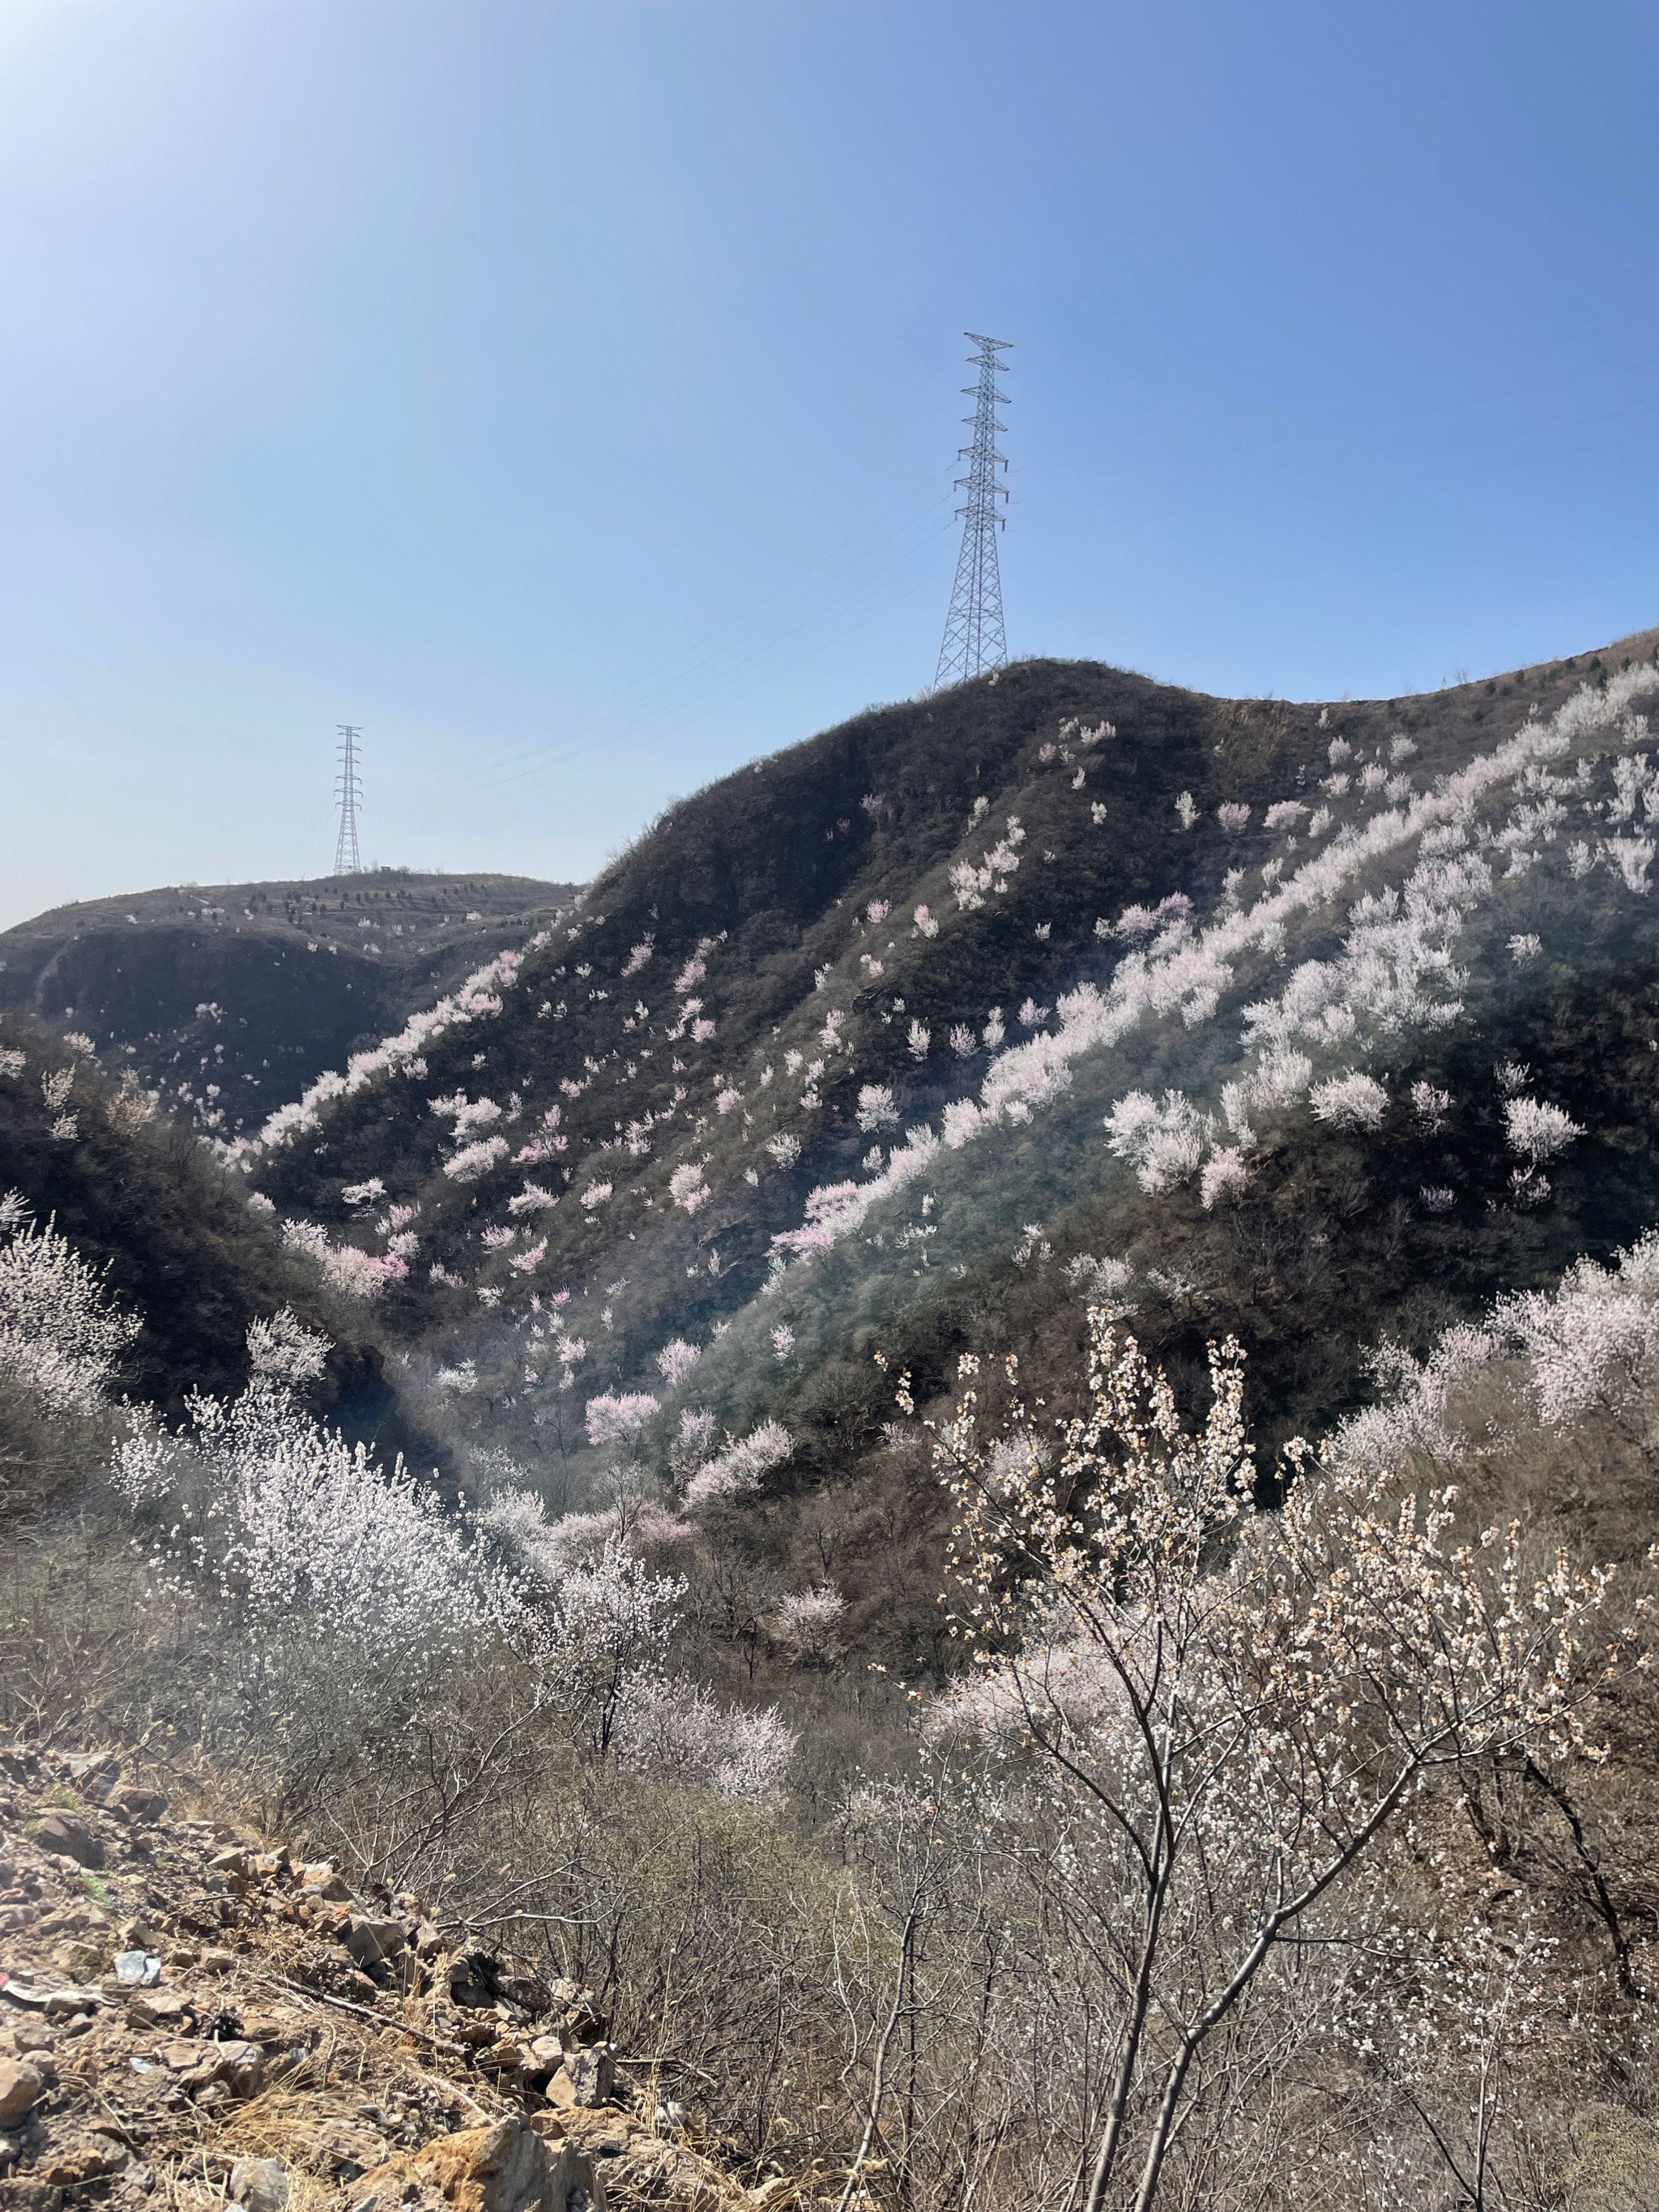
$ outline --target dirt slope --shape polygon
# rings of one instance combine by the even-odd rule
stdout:
[[[303,2212],[327,2206],[449,2206],[467,2212],[629,2212],[629,2208],[787,2207],[815,2200],[778,2175],[746,2190],[694,2148],[682,2108],[660,2084],[617,2062],[590,1995],[565,1982],[548,1984],[406,1894],[355,1893],[341,1873],[210,1818],[202,1793],[117,1753],[59,1753],[0,1746],[0,2203],[37,2212],[93,2203]]]

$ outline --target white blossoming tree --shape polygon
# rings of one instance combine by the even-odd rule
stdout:
[[[1576,1575],[1559,1556],[1540,1577],[1525,1574],[1516,1527],[1462,1531],[1454,1489],[1403,1495],[1389,1477],[1293,1448],[1288,1495],[1279,1510],[1261,1509],[1242,1413],[1243,1356],[1232,1342],[1211,1351],[1212,1405],[1200,1431],[1184,1431],[1166,1378],[1092,1309],[1086,1407],[1077,1417],[1047,1424],[1020,1402],[1018,1364],[1007,1364],[1006,1418],[994,1428],[981,1414],[977,1360],[963,1359],[962,1397],[933,1444],[955,1506],[956,1632],[969,1642],[975,1669],[938,1718],[1048,1810],[1059,1838],[1077,1940],[1106,1984],[1109,2043],[1083,2205],[1152,2207],[1190,2100],[1200,2052],[1240,2012],[1293,1934],[1340,1932],[1320,1919],[1389,1827],[1436,1781],[1500,1748],[1529,1744],[1538,1754],[1576,1740],[1579,1641],[1606,1592],[1607,1574]]]
[[[399,1462],[387,1469],[308,1417],[292,1393],[315,1370],[322,1343],[280,1317],[257,1328],[252,1350],[259,1371],[236,1401],[196,1398],[181,1428],[138,1430],[117,1447],[111,1480],[136,1512],[152,1587],[194,1622],[202,1674],[192,1689],[205,1743],[220,1757],[248,1759],[264,1791],[305,1789],[353,1746],[373,1742],[418,1710],[424,1689],[471,1652],[516,1626],[522,1609],[514,1577],[495,1565],[472,1535]]]
[[[48,1412],[88,1414],[101,1404],[120,1357],[138,1333],[140,1321],[115,1309],[100,1273],[84,1262],[52,1224],[34,1224],[26,1203],[15,1192],[0,1194],[0,1375],[11,1376],[36,1395]]]

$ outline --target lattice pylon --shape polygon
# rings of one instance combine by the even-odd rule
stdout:
[[[359,726],[337,726],[341,739],[339,752],[341,766],[334,784],[340,810],[333,873],[337,877],[362,872],[356,818],[362,792],[358,767],[357,744],[362,732]]]
[[[969,358],[979,370],[977,384],[963,389],[975,398],[972,444],[959,450],[969,461],[968,474],[956,482],[965,491],[964,528],[933,688],[937,690],[1006,664],[1006,652],[996,536],[1004,521],[994,502],[1008,497],[1006,488],[996,481],[998,469],[1006,470],[1006,460],[996,449],[996,436],[1003,428],[995,411],[1004,398],[996,380],[1005,371],[997,356],[1012,343],[968,331],[977,349]]]

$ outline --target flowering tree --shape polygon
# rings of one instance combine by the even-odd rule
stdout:
[[[550,1591],[537,1642],[537,1662],[569,1719],[597,1753],[607,1752],[638,1688],[657,1679],[675,1613],[687,1585],[681,1577],[653,1576],[620,1534],[609,1538],[597,1559],[571,1565]]]
[[[1506,1139],[1510,1148],[1535,1167],[1558,1156],[1585,1131],[1565,1110],[1551,1103],[1522,1097],[1512,1097],[1506,1101],[1503,1109]]]
[[[291,1787],[416,1708],[425,1685],[516,1620],[519,1601],[511,1577],[493,1569],[465,1528],[398,1462],[387,1470],[307,1417],[291,1393],[313,1364],[319,1341],[281,1315],[250,1339],[259,1372],[234,1402],[198,1397],[182,1429],[136,1432],[117,1449],[111,1479],[148,1529],[149,1569],[155,1588],[202,1610],[210,1670],[197,1690],[209,1744],[224,1754],[250,1754],[266,1787],[274,1771]]]
[[[0,1197],[0,1374],[12,1376],[37,1394],[49,1411],[89,1414],[100,1404],[119,1358],[138,1333],[140,1321],[113,1308],[100,1275],[83,1261],[53,1225],[31,1224],[28,1207],[15,1192]]]
[[[1105,1118],[1110,1151],[1134,1164],[1141,1188],[1154,1194],[1168,1190],[1200,1167],[1206,1133],[1202,1118],[1180,1091],[1170,1090],[1161,1103],[1145,1092],[1133,1091],[1116,1103]]]
[[[246,1332],[252,1373],[291,1388],[299,1388],[322,1376],[331,1346],[326,1336],[307,1329],[289,1308],[284,1308],[267,1318],[256,1319]]]
[[[867,1084],[861,1086],[858,1094],[857,1124],[860,1131],[866,1133],[878,1133],[897,1125],[899,1118],[890,1086]]]
[[[704,1166],[698,1163],[684,1163],[672,1170],[670,1179],[670,1194],[673,1203],[690,1215],[698,1211],[713,1195],[706,1184]]]
[[[787,1595],[778,1603],[772,1621],[776,1641],[799,1662],[822,1665],[838,1653],[846,1601],[832,1584],[826,1583]]]
[[[795,1749],[796,1737],[773,1706],[746,1711],[721,1704],[701,1686],[659,1675],[642,1678],[624,1703],[613,1733],[613,1748],[619,1764],[714,1788],[720,1795],[759,1804],[775,1795]]]
[[[507,1156],[509,1147],[506,1140],[499,1137],[489,1137],[465,1146],[443,1163],[443,1173],[451,1179],[463,1183],[478,1181]]]
[[[693,1508],[715,1498],[755,1490],[768,1474],[787,1459],[794,1446],[791,1434],[776,1421],[767,1421],[740,1440],[728,1435],[721,1449],[698,1466],[688,1482],[684,1503]],[[708,1429],[697,1431],[705,1442],[712,1432],[712,1417],[707,1417]]]
[[[1339,1127],[1372,1129],[1380,1128],[1387,1110],[1388,1095],[1383,1086],[1372,1078],[1357,1071],[1315,1085],[1310,1100],[1316,1117]]]
[[[1500,1933],[1474,1899],[1472,1918],[1453,1934],[1395,1924],[1372,1942],[1369,1972],[1342,2007],[1343,2024],[1366,2069],[1367,2084],[1382,2109],[1358,2161],[1385,2185],[1391,2202],[1405,2202],[1424,2177],[1386,2124],[1390,2105],[1404,2109],[1419,2122],[1418,2136],[1472,2212],[1517,2200],[1506,2184],[1504,2134],[1525,2124],[1525,2093],[1517,2063],[1522,2057],[1571,2063],[1566,2051],[1544,2047],[1561,2033],[1560,2006],[1548,1975],[1554,1946],[1522,1911],[1516,1928]]]
[[[406,1279],[409,1272],[406,1260],[392,1253],[376,1257],[351,1244],[333,1245],[320,1225],[301,1220],[289,1220],[283,1224],[282,1236],[285,1246],[315,1261],[331,1287],[347,1296],[371,1299],[379,1296],[388,1282]]]
[[[1584,1257],[1565,1273],[1556,1289],[1509,1294],[1496,1303],[1482,1324],[1459,1323],[1445,1332],[1421,1362],[1400,1346],[1385,1345],[1371,1358],[1372,1371],[1382,1387],[1377,1401],[1343,1423],[1334,1443],[1338,1455],[1352,1460],[1422,1456],[1455,1462],[1535,1424],[1559,1431],[1595,1413],[1628,1421],[1644,1437],[1650,1425],[1649,1402],[1659,1374],[1659,1232],[1650,1231],[1619,1254],[1610,1269]],[[1482,1434],[1471,1443],[1450,1418],[1452,1395],[1470,1374],[1502,1366],[1504,1388],[1495,1404],[1484,1407]],[[1523,1362],[1517,1374],[1506,1364]]]
[[[1213,1152],[1205,1164],[1200,1176],[1200,1194],[1203,1206],[1207,1211],[1225,1199],[1239,1198],[1249,1185],[1249,1171],[1241,1151],[1236,1148],[1221,1148]]]
[[[677,1386],[689,1375],[701,1356],[700,1348],[684,1340],[675,1339],[663,1347],[657,1355],[657,1364],[669,1386]]]
[[[1455,1490],[1401,1497],[1389,1478],[1293,1447],[1288,1497],[1278,1512],[1255,1504],[1255,1466],[1242,1420],[1243,1358],[1235,1343],[1211,1350],[1212,1404],[1200,1431],[1184,1431],[1167,1380],[1091,1309],[1087,1409],[1047,1432],[1020,1401],[1018,1364],[1007,1363],[1008,1413],[996,1434],[982,1420],[972,1357],[954,1416],[935,1436],[936,1461],[957,1510],[951,1565],[963,1595],[954,1632],[969,1642],[976,1673],[939,1716],[1047,1805],[1058,1831],[1077,1928],[1115,1997],[1112,2045],[1084,2204],[1100,2212],[1121,2166],[1138,2162],[1132,2204],[1145,2212],[1156,2198],[1201,2050],[1246,2001],[1276,1951],[1366,1859],[1389,1823],[1437,1778],[1505,1747],[1564,1747],[1577,1739],[1573,1658],[1609,1577],[1572,1574],[1559,1557],[1538,1580],[1522,1575],[1517,1527],[1458,1534]]]
[[[583,1415],[588,1442],[596,1448],[622,1441],[633,1433],[658,1410],[658,1401],[653,1395],[641,1394],[603,1394],[588,1401]]]

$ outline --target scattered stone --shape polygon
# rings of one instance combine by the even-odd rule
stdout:
[[[91,2178],[110,2175],[124,2172],[131,2162],[131,2154],[125,2142],[113,2135],[95,2130],[87,2137],[84,2156]]]
[[[615,2090],[614,2055],[609,2045],[578,2046],[563,2052],[559,2070],[550,2081],[547,2093],[550,2101],[568,2106],[591,2107],[609,2102]]]
[[[722,2212],[748,2198],[717,2166],[683,2144],[670,2142],[651,2133],[625,2114],[581,2114],[566,2116],[572,2139],[596,2159],[603,2159],[607,2184],[622,2204],[660,2207],[666,2212]],[[781,2195],[781,2203],[800,2203],[791,2183]]]
[[[44,2093],[46,2084],[40,2069],[27,2059],[0,2058],[0,2127],[11,2128],[24,2118]]]
[[[62,2212],[64,2191],[62,2187],[24,2176],[15,2176],[8,2181],[6,2200],[8,2212]]]
[[[349,1954],[366,1970],[389,1960],[407,1947],[407,1932],[399,1921],[370,1919],[352,1916],[342,1939]]]
[[[258,1850],[225,1825],[170,1818],[161,1794],[124,1779],[114,1755],[81,1754],[80,1807],[50,1804],[70,1771],[62,1755],[31,1753],[10,1796],[0,1745],[0,1817],[10,1830],[0,1859],[0,1929],[10,1972],[0,1971],[0,2092],[15,2108],[0,2124],[0,2212],[145,2212],[161,2201],[222,2212],[597,2212],[605,2201],[659,2212],[730,2212],[746,2203],[742,2190],[686,2148],[679,2125],[654,2133],[635,2112],[640,2092],[622,2079],[595,1994],[568,1979],[549,1986],[524,1961],[444,1929],[415,1893],[356,1895],[334,1862],[301,1863],[293,1850]],[[240,2116],[275,2082],[282,2083],[282,2159],[248,2155],[274,2142]],[[351,2108],[348,2072],[315,2068],[313,2054],[342,2037],[362,2046],[352,2069],[365,2103]],[[420,1992],[429,2042],[398,2044],[398,1993]],[[318,1993],[364,2007],[392,2033],[378,2036],[325,2011]],[[82,1867],[107,1850],[107,1911],[87,1897]],[[477,2098],[535,2108],[483,2125]]]
[[[548,2004],[559,2016],[560,2033],[566,2042],[605,2041],[610,2032],[610,2020],[600,2009],[594,1992],[563,1978],[555,1982],[548,1993]]]
[[[412,2155],[398,2156],[364,2177],[352,2199],[352,2212],[391,2212],[400,2205],[449,2206],[456,2212],[565,2212],[583,2190],[593,2212],[604,2212],[605,2191],[591,2160],[569,2142],[550,2145],[520,2116],[514,2113],[489,2126],[444,2136]]]
[[[563,2058],[563,2049],[558,2036],[544,2035],[533,2038],[525,2051],[521,2063],[527,2076],[532,2080],[538,2076],[544,2078],[557,2070]]]
[[[337,2179],[352,2180],[380,2165],[386,2156],[387,2146],[383,2137],[364,2127],[338,2118],[324,2121],[314,2131],[311,2146],[313,2156]]]
[[[326,1901],[349,1902],[351,1896],[350,1889],[331,1863],[320,1862],[302,1866],[300,1870],[302,1893],[308,1897]]]
[[[278,2160],[269,2158],[240,2159],[232,2166],[228,2185],[230,2197],[247,2212],[283,2212],[289,2197],[289,2185],[286,2172]]]
[[[491,2009],[497,1999],[489,1955],[482,1950],[471,1948],[453,1954],[448,1960],[442,1978],[453,2002],[470,2009]]]
[[[106,1856],[102,1842],[80,1817],[58,1809],[46,1813],[40,1820],[35,1835],[43,1849],[70,1859],[84,1869],[96,1869],[103,1867]]]
[[[167,1801],[161,1793],[131,1784],[121,1784],[108,1792],[103,1801],[106,1808],[124,1820],[149,1825],[161,1820],[165,1815]]]
[[[200,2092],[212,2084],[222,2084],[233,2096],[242,2100],[254,2095],[264,2086],[266,2069],[264,2051],[254,2043],[239,2039],[191,2046],[191,2063],[181,2077],[181,2084],[187,2091]]]
[[[67,2017],[84,2014],[88,2015],[105,2002],[101,1991],[70,1987],[48,1990],[41,2001],[48,2018]]]
[[[550,2000],[546,1986],[535,1976],[511,1972],[497,1963],[494,1966],[491,1977],[499,1998],[533,2016],[548,2009]]]

